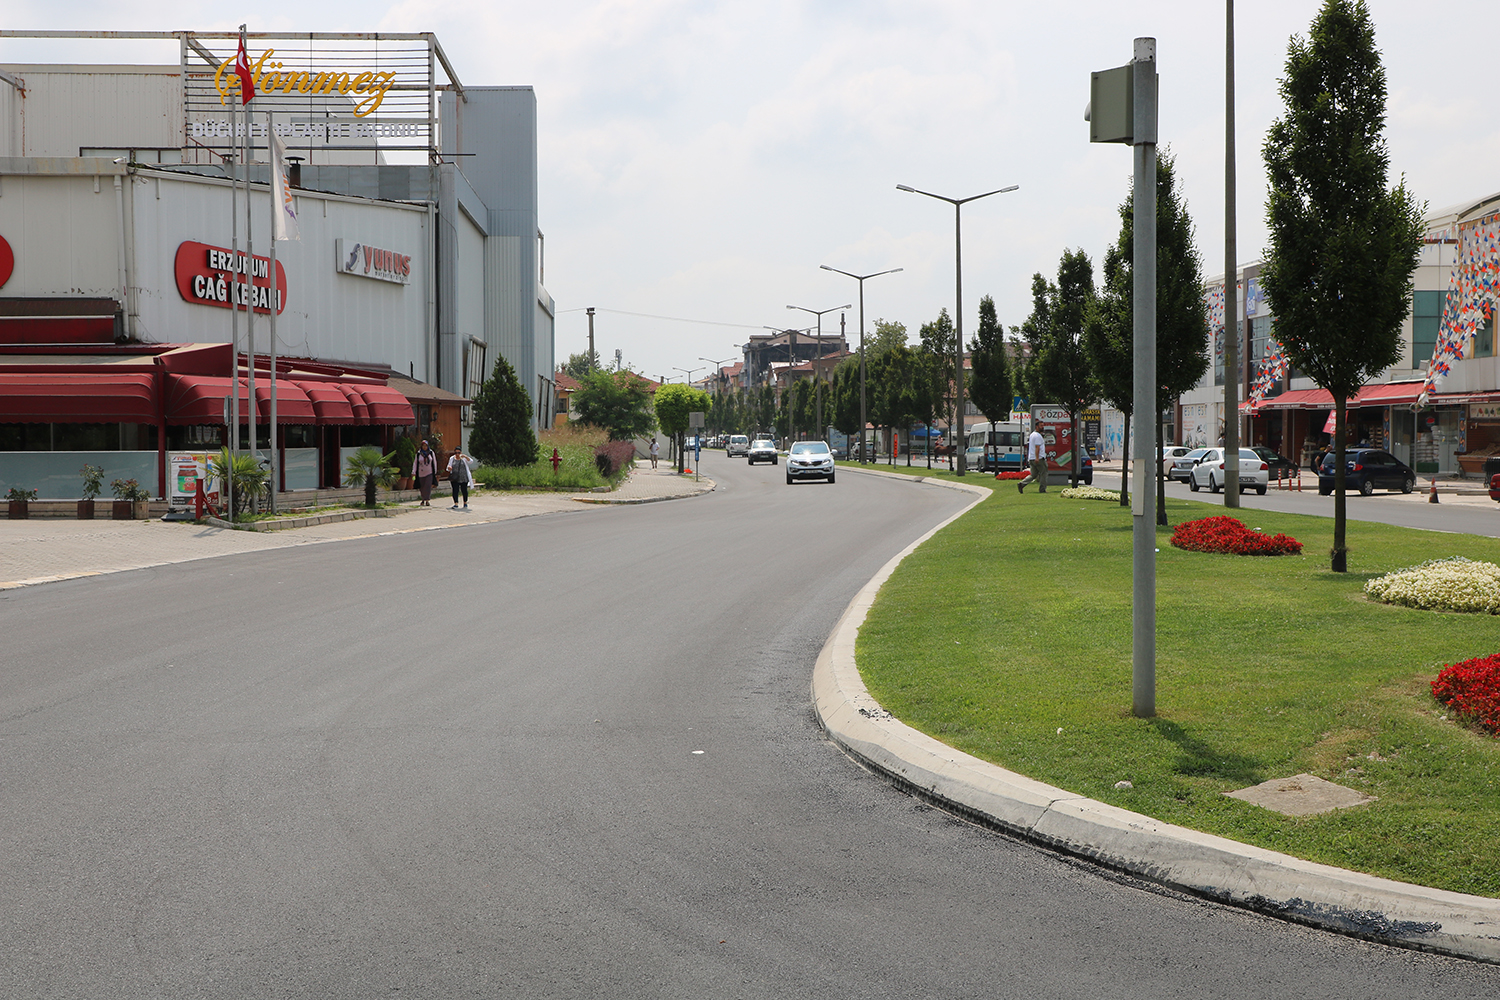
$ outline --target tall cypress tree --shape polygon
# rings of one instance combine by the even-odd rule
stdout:
[[[469,451],[484,464],[506,466],[526,466],[538,461],[539,446],[531,421],[531,402],[509,362],[502,356],[497,359],[491,378],[482,384],[473,405],[474,423],[469,435]]]
[[[1012,375],[1004,343],[1004,328],[998,321],[993,299],[987,295],[980,300],[978,327],[972,342],[972,371],[967,383],[967,395],[991,424],[1004,421],[1009,417],[1014,398]],[[989,442],[994,441],[993,425]]]
[[[1286,72],[1280,87],[1286,110],[1268,132],[1263,151],[1271,185],[1266,209],[1271,238],[1261,276],[1274,317],[1274,333],[1293,364],[1331,394],[1335,403],[1335,516],[1331,569],[1347,572],[1345,488],[1346,399],[1401,357],[1401,326],[1410,309],[1412,280],[1421,247],[1423,209],[1403,183],[1387,188],[1389,157],[1384,137],[1386,84],[1369,11],[1363,0],[1325,0],[1306,40],[1294,36],[1289,45]]]
[[[1074,447],[1070,478],[1076,486],[1080,468],[1078,457],[1081,444],[1078,432],[1078,413],[1099,400],[1099,390],[1082,343],[1084,325],[1094,301],[1093,264],[1082,249],[1064,252],[1059,262],[1057,283],[1053,286],[1038,274],[1033,277],[1034,312],[1022,329],[1035,346],[1032,359],[1026,370],[1028,390],[1033,402],[1052,402],[1070,411]]]

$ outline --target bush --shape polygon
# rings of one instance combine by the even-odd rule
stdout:
[[[997,473],[995,478],[999,480],[1018,480],[1023,479],[1029,474],[1029,470],[1016,470],[1014,471],[1005,471]]]
[[[128,479],[117,479],[112,481],[111,488],[116,499],[122,501],[138,502],[150,499],[150,493],[133,478]]]
[[[632,441],[606,441],[595,448],[595,459],[601,474],[607,478],[613,478],[621,474],[635,458],[635,447]]]
[[[1065,499],[1105,500],[1119,503],[1121,494],[1117,491],[1088,486],[1064,488],[1059,495]]]
[[[1500,567],[1493,563],[1473,561],[1462,556],[1428,561],[1407,569],[1393,572],[1368,581],[1363,589],[1367,595],[1381,602],[1421,609],[1459,612],[1500,614]]]
[[[10,502],[28,502],[36,500],[38,493],[36,489],[27,490],[19,487],[10,487],[7,492],[6,499]]]
[[[1473,659],[1445,666],[1431,685],[1434,697],[1453,712],[1464,723],[1477,726],[1494,735],[1500,735],[1500,653],[1486,657]]]
[[[1268,536],[1248,528],[1240,521],[1230,516],[1215,516],[1178,524],[1170,540],[1173,546],[1191,551],[1245,555],[1268,555],[1301,554],[1303,544],[1291,537],[1283,534]]]

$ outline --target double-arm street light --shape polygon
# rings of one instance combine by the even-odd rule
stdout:
[[[964,426],[964,389],[962,325],[961,236],[960,210],[963,204],[993,195],[1017,190],[1020,185],[1013,185],[965,198],[957,199],[897,184],[897,190],[920,194],[950,203],[955,207],[956,285],[955,319],[956,335],[955,362],[955,423],[953,445],[956,457],[955,464],[959,476],[966,473],[966,460]]]
[[[764,325],[764,329],[786,334],[788,338],[788,354],[789,358],[787,374],[788,390],[791,388],[792,378],[791,368],[795,366],[795,338],[797,333],[807,333],[814,328],[789,328]],[[788,401],[788,414],[789,418],[787,446],[790,447],[792,433],[790,404]],[[771,364],[768,360],[767,367],[767,375],[774,384],[774,373],[771,368]]]
[[[700,356],[699,360],[703,360],[708,362],[715,367],[716,376],[720,389],[723,385],[723,365],[730,360],[734,360],[732,357],[721,360],[710,359],[705,357]]]
[[[895,268],[869,274],[859,275],[825,265],[820,265],[821,269],[841,274],[856,279],[859,285],[860,337],[860,422],[859,426],[860,460],[863,464],[866,460],[865,437],[865,429],[867,421],[866,406],[866,366],[863,282],[867,279],[882,275],[900,272],[903,268]]]
[[[815,410],[820,438],[825,437],[826,433],[826,428],[823,422],[823,413],[821,405],[821,363],[823,355],[821,340],[821,316],[829,312],[851,308],[850,303],[822,310],[817,310],[794,305],[787,305],[787,309],[804,311],[817,316],[817,352],[814,364],[815,394]]]

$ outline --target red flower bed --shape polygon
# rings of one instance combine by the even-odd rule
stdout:
[[[1434,697],[1462,720],[1476,725],[1495,735],[1500,735],[1500,653],[1486,657],[1473,659],[1445,666],[1431,686]]]
[[[1174,530],[1170,544],[1185,550],[1243,555],[1268,555],[1299,554],[1304,546],[1295,538],[1279,533],[1273,536],[1250,530],[1238,520],[1229,516],[1214,516],[1180,524]]]
[[[999,480],[1019,480],[1024,478],[1029,474],[1028,471],[1020,470],[1022,471],[1006,471],[997,473],[995,478]]]

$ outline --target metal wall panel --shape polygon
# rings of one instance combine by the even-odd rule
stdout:
[[[119,290],[118,211],[112,176],[99,176],[97,193],[93,175],[46,176],[33,174],[10,174],[0,177],[0,232],[11,246],[15,257],[15,271],[0,293],[4,297],[43,296],[74,297],[95,296],[117,299]]]
[[[127,149],[180,148],[183,144],[181,75],[177,66],[110,66],[6,65],[0,69],[26,80],[27,97],[18,103],[24,116],[24,148],[10,155],[50,157],[77,157],[84,148]]]

